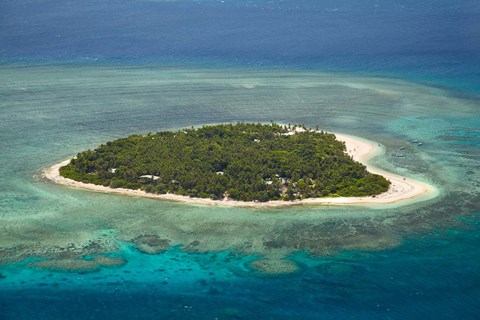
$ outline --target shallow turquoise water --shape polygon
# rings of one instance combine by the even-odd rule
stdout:
[[[8,64],[1,66],[0,101],[0,259],[0,317],[7,319],[109,318],[122,319],[163,317],[184,318],[304,318],[456,318],[473,319],[478,312],[480,257],[478,238],[480,118],[476,117],[480,102],[472,98],[463,98],[441,89],[394,79],[299,70],[229,68],[225,69],[114,66]],[[302,207],[268,210],[195,206],[178,203],[94,193],[50,184],[37,175],[41,168],[109,140],[128,135],[218,122],[272,120],[285,123],[300,123],[367,138],[386,145],[386,155],[375,160],[378,165],[401,174],[434,183],[440,190],[442,196],[431,201],[393,209],[378,209],[342,207]],[[34,262],[47,258],[62,260],[80,257],[87,260],[99,253],[126,259],[124,266],[106,267],[92,273],[67,273],[36,268]],[[157,255],[146,255],[135,249],[131,243],[137,236],[154,234],[170,241],[169,250]],[[260,271],[251,263],[264,258],[273,263],[272,269]],[[295,264],[297,272],[280,274],[289,260]],[[393,157],[404,147],[404,158]]]
[[[478,1],[414,0],[283,0],[255,1],[47,0],[0,0],[0,319],[432,319],[478,319],[480,295],[480,252],[479,245],[480,73],[480,7]],[[386,145],[386,155],[375,160],[380,167],[436,184],[442,196],[432,201],[394,209],[303,207],[269,210],[233,209],[197,206],[80,191],[50,184],[38,176],[39,169],[104,142],[131,134],[238,120],[296,122],[368,138]],[[169,246],[165,252],[150,256],[139,251],[133,243],[142,235],[156,236]],[[83,266],[95,267],[96,271],[61,272],[57,268]],[[101,268],[98,261],[119,262],[105,257],[121,258],[126,264]],[[39,268],[48,263],[57,270]]]

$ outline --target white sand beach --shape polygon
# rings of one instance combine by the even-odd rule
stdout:
[[[250,202],[237,201],[228,199],[220,200],[214,200],[203,198],[194,198],[172,194],[154,194],[139,190],[134,190],[119,188],[113,188],[91,184],[87,184],[62,177],[59,173],[60,167],[67,165],[71,159],[66,160],[48,167],[41,172],[41,176],[53,182],[75,188],[85,189],[98,192],[138,196],[165,200],[186,202],[194,204],[240,207],[278,207],[307,204],[311,205],[315,204],[332,205],[362,205],[372,207],[395,207],[435,198],[439,194],[438,189],[433,186],[423,182],[385,171],[368,163],[368,160],[383,152],[381,146],[374,142],[353,136],[335,133],[338,140],[345,142],[348,154],[352,156],[354,160],[358,161],[366,165],[368,170],[373,173],[379,174],[391,181],[391,185],[388,191],[377,196],[361,197],[345,197],[311,198],[302,200],[288,201]]]

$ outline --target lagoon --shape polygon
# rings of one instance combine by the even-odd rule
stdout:
[[[4,1],[0,5],[0,273],[0,319],[122,319],[143,318],[210,319],[214,318],[337,319],[475,319],[480,312],[478,302],[480,177],[478,167],[480,144],[479,93],[478,3],[474,1],[403,1],[266,1],[244,2],[188,1]],[[398,208],[293,207],[286,210],[194,206],[70,189],[43,181],[38,174],[40,169],[110,140],[133,134],[170,130],[198,125],[240,121],[271,122],[303,123],[376,141],[385,146],[385,155],[372,160],[376,166],[401,175],[407,175],[437,186],[440,193],[436,198]],[[37,262],[50,257],[73,266],[79,256],[95,269],[66,273]],[[102,266],[108,258],[123,259],[124,265]],[[145,242],[152,244],[159,254],[144,254]]]

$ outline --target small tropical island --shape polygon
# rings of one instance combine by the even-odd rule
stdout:
[[[354,160],[347,152],[345,142],[337,140],[334,134],[307,128],[303,125],[289,125],[250,123],[214,125],[143,135],[136,135],[108,142],[95,149],[81,152],[66,165],[59,168],[60,175],[73,181],[116,189],[140,190],[147,193],[176,195],[191,198],[204,198],[216,201],[229,200],[245,202],[293,201],[312,198],[367,197],[377,196],[388,191],[392,183],[381,175],[369,172],[364,164]]]

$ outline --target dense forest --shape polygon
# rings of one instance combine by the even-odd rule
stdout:
[[[145,136],[135,135],[109,142],[93,150],[81,152],[68,165],[61,168],[59,173],[64,177],[79,181],[118,188],[141,189],[147,192],[160,194],[169,193],[194,197],[209,198],[217,200],[227,197],[235,200],[248,201],[290,200],[317,197],[348,196],[373,196],[388,190],[390,182],[380,175],[369,173],[363,165],[353,160],[345,151],[345,144],[335,139],[335,135],[308,129],[303,126],[283,126],[276,124],[260,124],[239,123],[209,126],[150,134]]]

